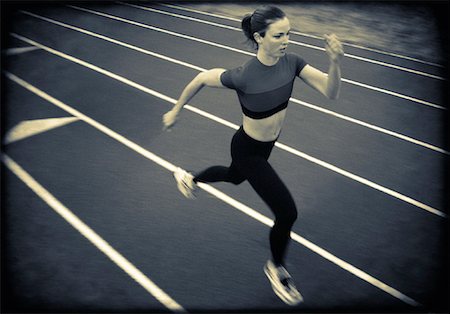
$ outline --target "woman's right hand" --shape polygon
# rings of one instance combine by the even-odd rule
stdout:
[[[341,42],[335,34],[330,34],[332,35],[324,35],[326,44],[326,51],[329,56],[331,62],[339,63],[343,56],[344,56],[344,52],[343,47]]]
[[[163,115],[163,118],[164,130],[166,130],[170,128],[176,123],[178,116],[178,111],[173,109]]]

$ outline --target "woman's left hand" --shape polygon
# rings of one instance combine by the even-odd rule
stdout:
[[[173,109],[163,115],[163,130],[170,130],[171,127],[177,122],[178,111]]]
[[[325,40],[326,44],[326,51],[329,56],[331,62],[339,63],[342,58],[344,55],[342,44],[338,38],[335,34],[330,34],[332,35],[324,35]]]

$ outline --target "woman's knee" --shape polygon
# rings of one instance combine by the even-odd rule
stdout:
[[[275,214],[275,218],[278,223],[288,226],[292,226],[294,224],[298,217],[298,213],[295,204],[290,204],[290,206],[284,207]]]
[[[235,185],[238,185],[245,181],[245,178],[239,177],[235,177],[231,179],[230,182],[231,183]]]
[[[245,176],[240,172],[236,166],[232,163],[228,169],[228,182],[229,182],[235,185],[238,185],[245,181]]]

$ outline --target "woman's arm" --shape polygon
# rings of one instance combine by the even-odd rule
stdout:
[[[330,64],[328,74],[326,74],[319,70],[309,65],[305,66],[300,73],[300,77],[309,85],[320,92],[327,97],[331,99],[338,99],[341,83],[341,77],[340,62],[344,54],[342,45],[335,35],[325,35],[326,43],[326,51],[329,56]]]
[[[221,75],[226,69],[216,68],[201,73],[196,76],[184,89],[179,98],[177,102],[173,108],[163,116],[163,121],[165,129],[173,126],[177,119],[179,113],[185,104],[189,102],[204,86],[220,88],[226,88],[222,83],[220,79]]]

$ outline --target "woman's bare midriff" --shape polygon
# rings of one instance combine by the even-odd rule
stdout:
[[[255,139],[259,141],[266,142],[276,140],[280,133],[285,118],[286,112],[285,108],[284,110],[280,111],[269,117],[261,119],[254,119],[247,116],[243,114],[243,127],[246,134]]]

